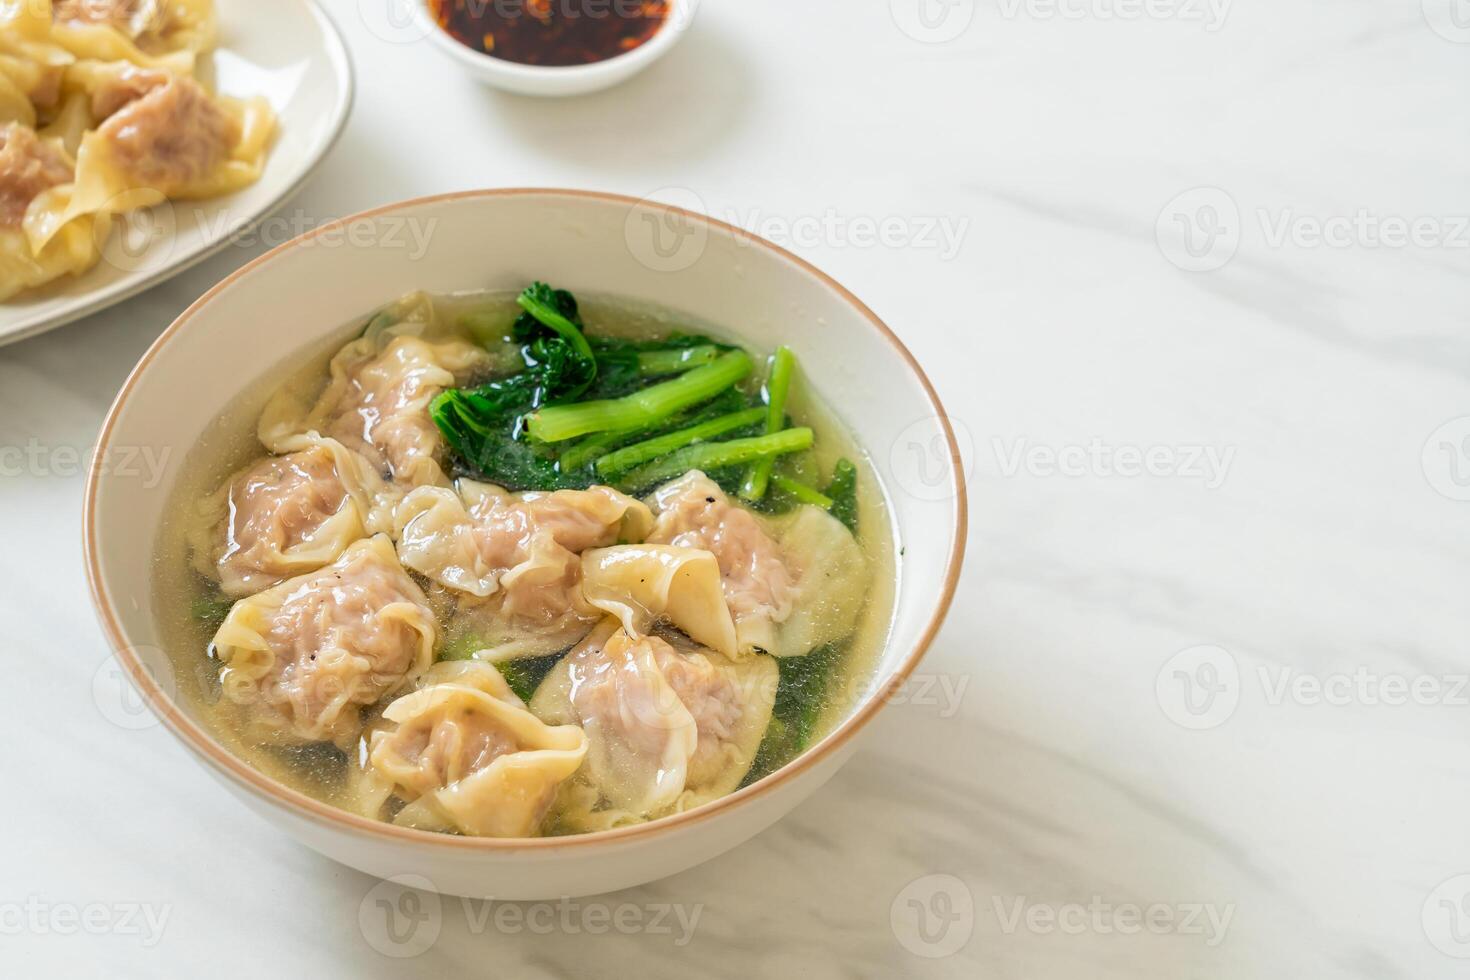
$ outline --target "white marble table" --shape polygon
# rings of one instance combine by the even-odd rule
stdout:
[[[1470,9],[1446,0],[1314,4],[1301,0],[951,0],[917,20],[911,0],[707,0],[683,45],[646,75],[614,92],[560,104],[481,91],[423,44],[392,44],[367,31],[354,0],[334,0],[360,74],[356,112],[338,148],[266,237],[408,195],[490,185],[585,186],[692,203],[790,244],[861,294],[911,345],[972,440],[972,529],[960,600],[924,667],[963,696],[886,711],[842,774],[780,825],[720,860],[659,884],[560,910],[440,905],[433,944],[415,958],[386,957],[359,925],[375,882],[304,850],[237,808],[161,728],[114,725],[105,646],[89,609],[79,557],[80,468],[107,406],[132,363],[179,310],[263,245],[238,246],[124,306],[0,352],[0,501],[4,532],[0,609],[8,671],[0,727],[8,799],[0,855],[0,974],[6,977],[315,976],[977,976],[1003,978],[1465,977],[1470,944],[1470,784],[1466,760],[1470,560],[1470,228]]]

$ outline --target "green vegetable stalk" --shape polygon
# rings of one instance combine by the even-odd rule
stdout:
[[[680,430],[640,442],[609,453],[596,460],[595,466],[599,477],[610,479],[638,466],[690,445],[707,442],[721,436],[753,426],[767,416],[764,408],[754,408],[712,419]]]
[[[778,348],[773,356],[768,380],[766,386],[768,409],[766,428],[767,435],[776,433],[785,427],[785,411],[796,362],[794,355],[788,347],[783,346]],[[757,461],[751,466],[740,488],[740,496],[746,500],[757,501],[764,497],[774,464],[774,459],[769,457]]]
[[[711,363],[718,358],[721,349],[712,345],[649,351],[637,354],[637,362],[639,374],[646,377],[674,374]]]
[[[709,364],[694,369],[674,379],[639,390],[620,398],[546,407],[530,415],[527,421],[528,431],[534,439],[547,443],[560,442],[591,433],[633,428],[658,422],[692,405],[708,400],[747,377],[752,365],[748,355],[738,350],[725,353]]]
[[[833,500],[815,488],[780,474],[773,474],[770,479],[773,486],[801,503],[814,505],[830,511],[834,505]]]
[[[629,472],[619,481],[619,485],[630,492],[641,490],[695,469],[707,471],[746,464],[755,460],[803,451],[811,447],[814,437],[811,429],[802,427],[762,436],[688,446]]]

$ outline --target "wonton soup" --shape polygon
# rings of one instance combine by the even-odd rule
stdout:
[[[286,786],[365,817],[419,830],[502,838],[584,833],[651,820],[712,801],[775,771],[815,743],[864,696],[889,626],[896,569],[883,493],[862,452],[812,394],[791,351],[753,352],[722,333],[660,310],[605,298],[580,305],[570,293],[537,282],[520,294],[408,295],[321,350],[303,352],[237,399],[188,456],[155,557],[156,603],[181,694],[230,751]]]

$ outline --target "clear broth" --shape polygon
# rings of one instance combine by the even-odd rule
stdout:
[[[298,351],[251,385],[212,423],[184,460],[155,548],[153,596],[165,648],[178,681],[178,696],[223,746],[248,764],[283,785],[334,806],[345,806],[346,775],[353,762],[330,743],[291,748],[254,742],[237,729],[232,714],[220,709],[219,663],[209,651],[217,623],[198,617],[195,605],[217,595],[215,586],[191,567],[188,538],[200,501],[246,465],[269,454],[256,438],[256,423],[267,400],[284,385],[311,396],[325,386],[327,362],[342,346],[361,332],[364,320],[358,320],[322,342]],[[871,569],[870,590],[857,626],[836,658],[817,707],[815,729],[806,750],[831,731],[868,695],[887,636],[898,578],[893,531],[882,488],[869,458],[800,375],[792,388],[788,412],[798,423],[815,429],[814,461],[824,474],[844,456],[859,468],[859,542]],[[583,317],[590,333],[648,340],[677,331],[696,332],[740,345],[760,360],[764,354],[728,331],[660,308],[620,299],[578,294]],[[462,324],[469,313],[480,323],[500,326],[468,332],[487,346],[506,332],[519,309],[513,293],[479,293],[433,297],[441,322]],[[762,752],[745,783],[761,778],[791,760]]]

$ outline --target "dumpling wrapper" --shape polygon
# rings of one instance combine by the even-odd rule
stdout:
[[[395,531],[402,563],[444,587],[442,597],[451,621],[449,642],[452,648],[479,651],[474,655],[497,662],[545,655],[565,649],[584,637],[603,614],[584,600],[581,590],[582,552],[626,540],[640,540],[652,523],[652,516],[641,502],[604,486],[581,491],[513,493],[492,485],[462,479],[455,490],[425,486],[412,491],[395,511]]]
[[[216,491],[200,501],[198,516],[190,535],[194,567],[204,577],[218,581],[224,595],[239,598],[334,562],[355,540],[392,530],[392,511],[398,496],[366,461],[334,440],[320,439],[306,448],[286,455],[262,458],[229,477]]]
[[[734,660],[706,648],[691,646],[682,649],[659,637],[632,638],[609,619],[553,668],[532,698],[531,710],[549,724],[581,724],[589,740],[587,759],[578,775],[563,788],[557,819],[569,830],[596,830],[692,808],[733,791],[749,771],[772,714],[778,678],[776,663],[771,657],[755,656]]]
[[[103,67],[112,73],[112,82],[133,96],[83,135],[77,148],[76,184],[48,192],[57,198],[54,208],[60,216],[48,221],[27,218],[26,229],[34,249],[40,250],[65,223],[83,215],[112,216],[172,199],[212,198],[239,190],[259,180],[275,128],[275,115],[264,98],[241,99],[213,96],[188,76],[116,63]]]
[[[88,216],[60,225],[57,235],[37,252],[23,230],[26,223],[43,215],[49,221],[53,216],[44,214],[53,204],[52,190],[69,184],[74,163],[58,143],[39,137],[32,129],[17,122],[0,127],[0,300],[67,275],[78,275],[94,266],[100,257],[96,221]]]
[[[868,583],[867,562],[860,546],[842,523],[820,508],[804,504],[789,514],[771,519],[755,514],[729,498],[718,485],[697,469],[655,491],[649,502],[657,517],[647,541],[710,551],[719,563],[724,596],[734,621],[739,652],[767,652],[779,657],[803,656],[816,647],[848,635],[856,623]]]
[[[582,555],[582,592],[587,603],[617,618],[630,636],[645,636],[661,621],[675,626],[697,642],[732,658],[738,654],[735,626],[722,592],[720,569],[714,555],[707,551],[668,545],[635,544],[590,550]]]
[[[192,72],[196,55],[212,50],[217,40],[217,18],[213,0],[49,0],[27,0],[35,8],[50,7],[51,38],[79,59],[102,61],[126,61],[145,67],[165,67],[173,71]]]
[[[822,646],[848,637],[858,622],[870,584],[868,563],[861,547],[846,526],[821,508],[805,505],[772,521],[781,552],[793,576],[789,616],[774,625],[772,653],[778,657],[802,656]]]
[[[262,740],[294,744],[330,741],[345,749],[356,741],[362,728],[361,710],[412,681],[432,664],[438,629],[424,594],[401,567],[386,534],[352,543],[334,563],[235,603],[213,639],[212,648],[224,665],[221,676],[224,698],[243,714],[245,725]]]
[[[408,295],[379,314],[364,334],[345,345],[330,361],[328,385],[317,395],[284,385],[268,402],[258,424],[259,439],[275,453],[298,449],[316,433],[336,439],[372,462],[383,475],[406,487],[450,484],[441,464],[447,447],[428,413],[429,403],[443,389],[465,383],[494,366],[494,360],[483,348],[462,338],[442,335],[432,300],[421,292]]]
[[[366,764],[380,795],[363,797],[370,816],[378,817],[388,794],[409,802],[394,818],[394,823],[419,829],[489,837],[522,837],[535,835],[562,782],[579,769],[587,753],[587,736],[576,726],[548,726],[529,712],[493,666],[479,662],[447,662],[436,665],[420,680],[419,689],[392,702],[371,735]]]

